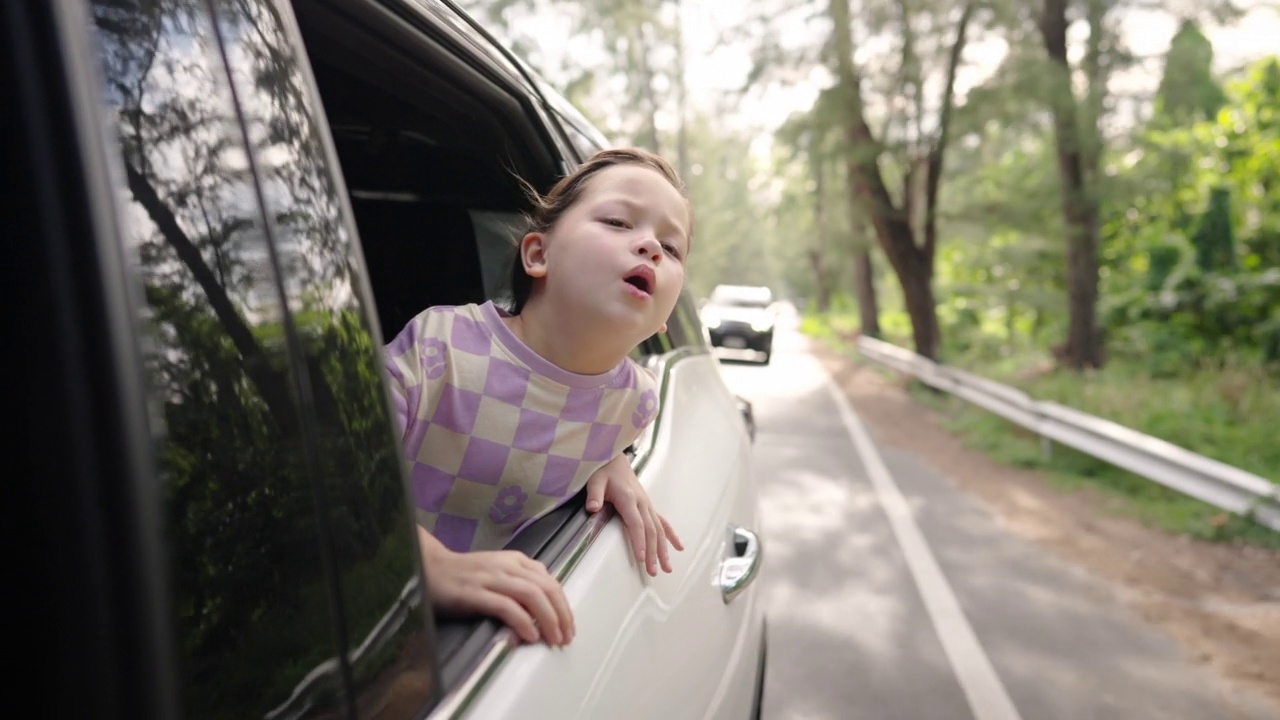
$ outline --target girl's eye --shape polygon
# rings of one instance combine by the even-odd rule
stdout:
[[[606,218],[602,221],[606,224],[616,227],[626,227],[627,223],[623,219],[619,218]]]
[[[680,260],[679,248],[673,244],[669,243],[664,243],[662,246],[665,251],[673,257]]]

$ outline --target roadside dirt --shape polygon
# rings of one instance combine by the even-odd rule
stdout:
[[[941,414],[911,399],[904,380],[889,380],[881,371],[854,362],[817,341],[811,347],[882,444],[911,452],[984,502],[1009,529],[1047,547],[1060,556],[1110,581],[1118,597],[1143,617],[1179,640],[1194,661],[1213,667],[1229,683],[1254,691],[1272,704],[1280,715],[1280,552],[1253,547],[1205,542],[1151,528],[1113,511],[1114,503],[1103,491],[1065,491],[1053,485],[1038,471],[1001,466],[945,429]]]

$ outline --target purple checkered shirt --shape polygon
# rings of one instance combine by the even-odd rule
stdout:
[[[434,306],[417,315],[386,348],[385,362],[392,381],[393,397],[419,522],[448,548],[457,551],[500,549],[519,529],[545,514],[581,489],[593,472],[623,451],[657,415],[656,381],[653,374],[628,358],[606,374],[589,376],[567,372],[543,358],[518,339],[502,320],[502,312],[488,301],[484,305]]]

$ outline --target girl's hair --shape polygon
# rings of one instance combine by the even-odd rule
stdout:
[[[559,220],[582,196],[587,182],[592,176],[609,167],[621,165],[637,165],[657,171],[679,191],[688,204],[686,188],[676,172],[664,158],[652,152],[638,148],[616,148],[599,151],[575,170],[557,182],[547,194],[543,195],[524,182],[525,189],[534,207],[527,217],[527,232],[548,233]],[[517,316],[523,309],[532,291],[533,280],[525,271],[518,247],[509,276],[512,297],[509,312]],[[692,212],[690,208],[689,236],[692,240]]]

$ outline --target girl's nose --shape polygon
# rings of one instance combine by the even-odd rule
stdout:
[[[661,246],[656,239],[651,236],[647,236],[637,242],[635,247],[637,254],[650,259],[656,263],[660,261],[662,254]]]

